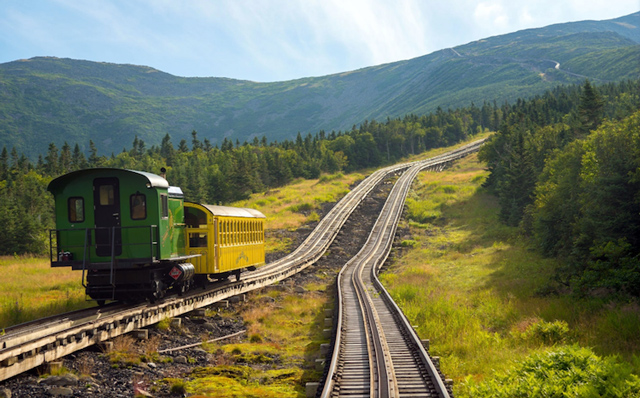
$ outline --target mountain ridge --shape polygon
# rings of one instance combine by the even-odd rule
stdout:
[[[530,97],[559,84],[581,83],[586,77],[597,83],[637,78],[640,74],[640,12],[612,20],[572,22],[500,35],[441,50],[416,58],[324,76],[268,83],[213,77],[177,77],[148,66],[104,63],[51,57],[40,57],[0,64],[0,145],[13,146],[32,157],[44,153],[49,143],[76,142],[85,150],[91,138],[101,153],[118,152],[137,136],[149,144],[157,144],[168,132],[174,141],[189,139],[192,130],[215,144],[220,144],[224,138],[243,141],[265,136],[270,140],[292,139],[299,133],[348,129],[366,120],[432,112],[439,107],[446,109],[487,101],[504,101]]]

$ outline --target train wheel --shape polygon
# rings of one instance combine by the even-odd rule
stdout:
[[[101,307],[105,305],[106,301],[107,300],[97,300],[97,305]]]
[[[178,287],[178,295],[181,296],[188,291],[190,286],[189,286],[188,282],[182,282]]]
[[[233,273],[237,282],[240,281],[241,274],[241,270],[239,269],[233,272]]]
[[[202,289],[206,289],[207,285],[209,284],[209,280],[207,274],[196,274],[194,278],[194,283],[197,287],[201,287]]]
[[[163,298],[161,297],[164,297],[164,292],[162,286],[163,285],[157,280],[153,282],[153,291],[150,295],[150,300],[153,304],[156,300]]]

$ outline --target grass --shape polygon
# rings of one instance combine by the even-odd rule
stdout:
[[[186,383],[185,390],[195,396],[243,397],[305,397],[305,382],[318,380],[321,375],[315,368],[315,359],[320,357],[320,344],[329,342],[322,334],[324,327],[324,308],[329,300],[324,291],[331,281],[327,278],[326,283],[320,282],[309,283],[303,293],[295,293],[291,284],[285,282],[273,287],[265,288],[253,293],[251,300],[243,304],[237,312],[223,312],[221,316],[234,317],[241,316],[244,320],[249,338],[242,343],[224,344],[206,344],[202,347],[212,353],[214,365],[208,367],[195,369],[190,376],[192,380]]]
[[[349,187],[364,178],[363,174],[355,173],[344,176],[341,172],[331,175],[324,175],[317,179],[304,180],[300,179],[289,185],[258,194],[254,194],[247,200],[236,202],[231,206],[256,208],[266,215],[266,247],[268,252],[292,250],[291,239],[284,237],[280,234],[273,232],[279,230],[295,230],[310,222],[319,221],[319,216],[317,212],[324,203],[336,202],[349,192]]]
[[[0,261],[0,271],[4,277],[0,279],[0,329],[55,314],[88,307],[92,303],[85,300],[84,290],[81,284],[81,273],[72,271],[68,268],[51,268],[48,258],[41,258],[25,256],[1,256]]]
[[[468,397],[471,387],[513,367],[516,363],[561,343],[590,347],[599,355],[617,355],[640,374],[640,307],[637,302],[615,303],[598,298],[578,299],[571,296],[546,296],[542,294],[558,264],[556,260],[543,258],[527,245],[516,229],[499,224],[497,200],[480,187],[487,174],[474,154],[456,163],[453,168],[440,173],[421,173],[415,183],[407,206],[405,226],[410,227],[412,245],[405,245],[406,254],[396,261],[381,278],[413,325],[417,325],[420,336],[431,340],[431,354],[440,356],[442,369],[446,376],[454,379],[454,394],[459,397]]]

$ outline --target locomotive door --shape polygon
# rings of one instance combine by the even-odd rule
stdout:
[[[103,257],[112,255],[112,253],[116,256],[122,254],[121,223],[121,217],[119,191],[119,180],[116,178],[96,178],[94,181],[94,212],[95,228],[96,254]]]

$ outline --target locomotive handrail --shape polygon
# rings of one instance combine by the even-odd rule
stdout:
[[[143,226],[127,226],[76,228],[50,229],[50,260],[53,267],[57,267],[78,265],[82,264],[83,269],[92,262],[87,261],[90,257],[89,250],[93,243],[96,247],[100,246],[110,248],[111,253],[109,263],[118,256],[114,257],[115,241],[115,233],[116,229],[122,230],[143,229],[149,229],[149,239],[144,241],[124,243],[120,242],[123,247],[128,247],[148,245],[148,257],[142,257],[141,260],[145,260],[153,262],[160,258],[160,250],[157,225],[147,225]],[[82,245],[67,245],[63,248],[58,244],[58,232],[63,232],[84,233],[85,237]],[[61,255],[66,252],[62,249],[82,249],[82,260],[72,259],[61,260]],[[106,243],[97,243],[95,240],[95,230],[105,230],[109,232],[110,241]]]

